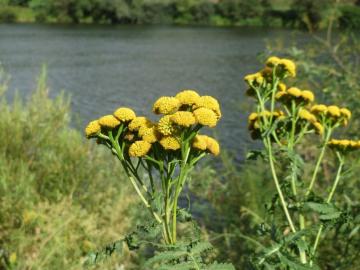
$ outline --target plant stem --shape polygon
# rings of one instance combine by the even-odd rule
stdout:
[[[174,195],[173,207],[172,232],[172,237],[173,243],[176,243],[177,229],[177,206],[178,200],[182,187],[187,175],[187,163],[190,151],[190,149],[187,143],[185,143],[185,144],[182,148],[182,159],[180,169],[180,174],[177,180],[177,183]]]
[[[339,153],[337,153],[339,160],[340,161],[336,176],[336,177],[330,192],[326,201],[326,203],[330,203],[332,199],[338,185],[339,181],[341,177],[341,173],[344,165],[344,161],[343,157],[341,157]],[[323,229],[323,224],[321,224],[317,233],[315,241],[313,247],[313,254],[315,254],[317,247],[319,243],[320,239]],[[312,262],[309,263],[312,264]]]
[[[272,174],[275,184],[283,209],[284,212],[292,232],[296,232],[296,230],[291,217],[287,208],[287,205],[279,183],[278,178],[276,174],[274,163],[270,138],[267,138],[268,151],[269,157],[269,161]]]
[[[310,193],[311,192],[313,187],[316,180],[317,175],[320,168],[321,163],[323,159],[327,145],[327,143],[330,138],[332,131],[332,130],[330,127],[329,130],[327,132],[325,139],[324,139],[322,148],[318,159],[314,170],[310,184],[305,194],[305,197],[307,197]]]

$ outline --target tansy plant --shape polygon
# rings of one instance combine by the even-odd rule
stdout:
[[[132,109],[123,107],[119,108],[111,115],[107,115],[89,123],[85,130],[87,138],[96,138],[98,144],[104,145],[118,158],[134,189],[144,205],[149,211],[155,222],[162,226],[162,236],[165,243],[174,246],[177,242],[177,220],[179,213],[178,200],[191,171],[200,160],[208,154],[216,156],[220,153],[219,143],[214,138],[199,134],[200,130],[205,127],[215,128],[221,117],[219,102],[211,96],[201,96],[193,90],[185,90],[180,92],[174,97],[161,97],[153,104],[153,112],[160,117],[156,122],[144,116],[137,116]]]
[[[331,228],[331,224],[344,222],[343,213],[333,203],[333,198],[342,175],[346,155],[360,148],[360,141],[348,140],[337,140],[331,138],[337,128],[347,125],[351,117],[351,113],[347,108],[343,108],[333,105],[316,104],[313,92],[295,87],[287,87],[285,81],[289,77],[296,77],[296,65],[292,60],[275,57],[270,57],[266,62],[264,69],[256,73],[245,76],[245,81],[248,86],[247,95],[254,98],[256,103],[256,111],[250,114],[248,119],[249,129],[252,138],[261,140],[265,149],[262,155],[266,157],[277,193],[268,209],[270,214],[274,214],[275,209],[281,209],[283,223],[273,217],[272,226],[262,226],[262,232],[270,234],[273,245],[269,248],[264,248],[262,254],[254,261],[259,269],[314,269],[317,249],[324,234],[324,228]],[[317,189],[317,182],[324,181],[318,176],[321,172],[321,165],[326,152],[333,150],[338,161],[338,165],[333,182],[328,190]],[[319,141],[319,151],[315,162],[310,161],[306,165],[300,146],[304,141],[309,142]],[[311,168],[310,176],[305,175],[303,168]],[[310,138],[311,134],[318,138]]]

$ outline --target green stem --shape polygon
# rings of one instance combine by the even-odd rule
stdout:
[[[339,153],[337,153],[339,160],[340,161],[336,176],[336,177],[330,192],[327,198],[326,203],[330,203],[333,197],[339,182],[341,177],[341,173],[344,165],[344,161],[343,157],[341,157]],[[313,247],[313,254],[315,255],[316,250],[318,246],[323,229],[323,224],[321,224],[317,233],[315,241]],[[312,265],[312,262],[311,263]]]
[[[325,139],[324,139],[322,148],[318,159],[314,170],[310,184],[305,194],[305,198],[306,197],[309,195],[313,188],[314,184],[316,180],[317,175],[320,168],[320,166],[324,156],[328,141],[329,141],[332,131],[332,130],[330,127],[329,130],[327,132]]]
[[[284,212],[292,232],[296,232],[296,230],[291,217],[287,208],[287,204],[286,202],[279,183],[278,178],[275,169],[275,167],[272,152],[272,150],[270,138],[267,138],[267,144],[269,159],[270,166],[273,178],[281,203]]]
[[[172,231],[172,237],[173,243],[176,243],[177,231],[177,206],[179,195],[187,175],[187,163],[190,151],[190,149],[187,143],[185,143],[185,144],[182,148],[182,159],[180,169],[180,174],[177,183],[174,196],[173,208]]]

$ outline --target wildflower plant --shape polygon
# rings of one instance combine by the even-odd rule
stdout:
[[[269,233],[272,245],[269,249],[264,247],[263,252],[253,261],[258,269],[316,269],[316,252],[326,229],[330,229],[335,223],[347,222],[346,213],[338,208],[333,201],[336,190],[344,172],[345,157],[354,151],[360,149],[360,141],[331,139],[337,129],[348,125],[351,115],[350,110],[334,105],[315,104],[315,94],[309,90],[303,90],[293,86],[289,87],[284,83],[290,77],[296,77],[296,65],[292,60],[275,57],[269,57],[266,62],[264,69],[256,73],[245,76],[245,81],[248,87],[246,94],[255,99],[256,111],[250,114],[248,118],[248,126],[252,139],[261,140],[265,150],[261,154],[269,164],[276,192],[271,204],[268,209],[272,217],[276,208],[280,209],[282,214],[280,220],[273,218],[271,226],[261,226],[261,233]],[[319,176],[321,172],[321,165],[327,151],[333,152],[338,164],[333,182],[329,188],[325,190],[317,183],[323,181]],[[311,159],[307,165],[300,146],[307,142],[317,142],[319,149],[317,159],[313,166]],[[310,177],[303,171],[311,167]],[[252,156],[259,156],[259,152],[253,152]]]
[[[182,211],[178,205],[178,201],[191,172],[196,164],[204,157],[209,154],[216,156],[220,154],[220,146],[216,139],[209,136],[200,134],[201,129],[207,127],[212,128],[216,126],[221,117],[220,105],[216,99],[210,96],[201,96],[193,90],[185,90],[180,92],[174,97],[161,97],[155,101],[152,110],[159,118],[155,122],[144,116],[137,116],[131,108],[119,107],[112,115],[107,115],[90,122],[85,130],[86,137],[96,139],[97,143],[105,146],[117,157],[134,189],[145,207],[151,214],[156,225],[161,226],[163,243],[173,247],[177,244],[178,219]],[[202,251],[200,242],[196,245],[192,242],[192,246],[198,246],[198,251]],[[187,248],[190,255],[192,250]],[[153,262],[158,261],[154,257]]]

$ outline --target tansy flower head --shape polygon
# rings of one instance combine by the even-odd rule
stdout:
[[[181,146],[178,138],[171,136],[164,136],[160,141],[161,146],[166,150],[172,150],[174,151],[180,149]]]
[[[157,132],[156,126],[154,126],[150,128],[144,128],[146,129],[142,130],[141,135],[139,131],[139,134],[143,140],[150,143],[154,143],[159,140],[159,139],[161,136],[158,131]]]
[[[205,108],[201,107],[203,108],[196,109],[194,112],[195,117],[198,123],[205,126],[211,127],[215,127],[217,123],[218,119],[217,114],[216,116],[215,112],[210,109]]]
[[[332,105],[333,106],[328,106],[327,111],[329,115],[335,118],[340,117],[341,115],[340,108],[338,106]]]
[[[219,102],[214,97],[208,96],[201,96],[198,101],[194,106],[194,109],[200,108],[204,108],[212,110],[217,115],[218,119],[221,117],[221,112]]]
[[[117,127],[119,124],[120,126],[120,121],[112,115],[107,115],[100,118],[99,118],[98,122],[100,125],[102,127],[111,129]]]
[[[351,120],[350,119],[352,115],[351,111],[346,108],[341,108],[340,111],[341,115],[344,116],[347,120]]]
[[[348,140],[345,139],[341,140],[333,139],[328,142],[328,146],[333,149],[339,151],[343,152],[356,150],[360,149],[360,141]]]
[[[180,92],[174,97],[176,98],[180,101],[181,105],[193,105],[197,103],[200,97],[200,96],[196,91],[192,90],[184,90]]]
[[[286,91],[287,88],[285,84],[283,83],[279,83],[277,89],[282,92]]]
[[[319,114],[323,114],[327,113],[328,107],[325,105],[321,104],[317,104],[317,105],[312,106],[310,110],[313,113],[317,115]]]
[[[278,64],[284,72],[288,74],[289,76],[294,77],[296,76],[296,66],[294,62],[288,59],[281,59]]]
[[[292,87],[288,89],[287,92],[289,94],[294,97],[298,97],[297,98],[301,96],[302,95],[302,91],[299,89],[295,87]]]
[[[85,129],[85,133],[87,137],[91,137],[96,135],[100,132],[101,128],[100,124],[99,124],[98,120],[94,120],[96,121],[91,121],[87,126]]]
[[[322,135],[324,131],[324,128],[322,124],[318,122],[313,122],[312,124],[315,130],[316,134]]]
[[[170,120],[175,124],[181,126],[188,127],[196,123],[196,120],[193,113],[188,111],[179,111],[170,116]]]
[[[279,64],[281,60],[281,59],[275,56],[271,56],[273,57],[270,57],[267,59],[265,64],[267,65],[265,66],[272,67],[273,67]]]
[[[192,143],[192,147],[199,150],[205,151],[207,148],[207,137],[209,136],[203,135],[196,135],[193,140]]]
[[[133,120],[136,116],[135,112],[131,109],[130,108],[120,107],[122,108],[118,108],[114,113],[114,116],[119,120],[122,122],[127,122]]]
[[[302,107],[299,111],[299,118],[307,121],[311,123],[313,123],[317,122],[317,120],[314,114],[311,113],[307,110],[303,108]]]
[[[151,148],[151,144],[148,142],[141,140],[139,141],[137,141],[131,144],[129,148],[129,155],[132,157],[142,157],[146,155],[150,150]]]
[[[265,80],[261,72],[257,72],[257,73],[246,75],[244,78],[245,81],[248,85],[253,86],[251,85],[257,86],[261,85]]]
[[[176,132],[176,128],[171,120],[172,115],[164,115],[159,121],[157,125],[157,129],[161,134],[166,135],[171,135],[175,133]]]
[[[153,123],[150,120],[145,117],[136,117],[129,123],[128,127],[130,131],[138,131],[141,127],[145,126],[149,126]]]
[[[177,98],[173,97],[160,97],[154,104],[153,108],[153,112],[157,114],[171,114],[177,111],[181,105],[179,100]]]
[[[220,151],[220,146],[218,142],[214,138],[207,136],[206,137],[206,142],[207,146],[206,148],[208,152],[215,156],[219,155]]]
[[[306,103],[310,103],[314,101],[315,97],[313,93],[314,92],[312,92],[308,90],[303,90],[301,93],[302,100],[303,98]]]

